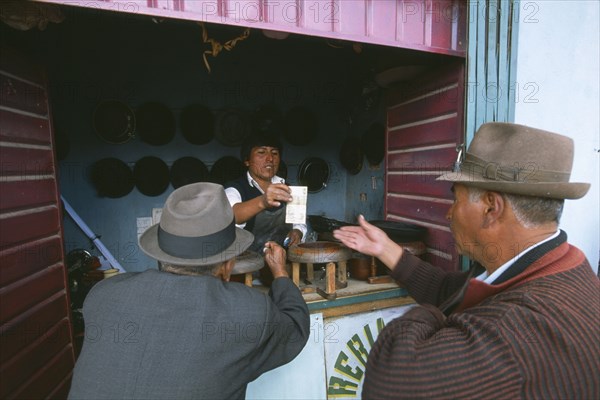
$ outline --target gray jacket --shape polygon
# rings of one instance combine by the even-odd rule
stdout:
[[[244,398],[247,384],[267,371],[287,363],[296,357],[303,348],[309,336],[309,313],[300,292],[289,278],[275,279],[268,295],[239,283],[226,283],[216,278],[207,276],[182,276],[154,270],[122,274],[98,283],[87,296],[83,309],[85,324],[85,342],[75,367],[69,399],[237,399]]]

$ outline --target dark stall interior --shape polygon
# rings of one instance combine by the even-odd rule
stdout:
[[[127,271],[138,271],[156,267],[153,262],[138,250],[137,237],[177,183],[167,178],[165,169],[199,170],[192,178],[218,181],[236,167],[231,158],[239,158],[238,137],[256,125],[251,122],[266,114],[283,143],[284,174],[291,185],[305,184],[306,175],[299,176],[309,162],[326,162],[327,174],[312,173],[307,213],[352,223],[359,212],[373,220],[384,220],[385,167],[383,135],[379,136],[386,124],[385,89],[393,84],[420,76],[453,57],[430,53],[292,34],[273,35],[262,30],[151,17],[66,7],[61,7],[64,21],[50,24],[43,30],[20,31],[2,25],[2,36],[31,53],[46,68],[49,87],[49,101],[55,129],[60,193]],[[102,129],[102,109],[111,100],[128,107],[137,126],[115,137],[97,132]],[[81,248],[94,251],[88,239],[70,218],[64,218],[65,253]],[[199,137],[185,135],[185,113],[193,106],[209,111],[212,122],[197,121],[206,131]],[[93,175],[99,163],[103,163],[120,185],[110,182],[113,192],[103,191]],[[211,42],[234,45],[213,55]],[[146,133],[161,124],[167,125],[152,138]],[[368,148],[375,152],[375,159],[366,157]],[[128,169],[135,176],[132,184]]]

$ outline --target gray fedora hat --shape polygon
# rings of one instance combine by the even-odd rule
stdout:
[[[184,266],[198,266],[218,264],[233,258],[243,253],[251,244],[254,238],[252,233],[236,227],[232,208],[225,194],[223,186],[213,183],[201,182],[183,186],[172,192],[165,202],[159,223],[150,227],[140,236],[139,243],[140,248],[151,257],[159,261],[170,264]],[[234,266],[233,273],[237,273]]]
[[[590,183],[569,182],[574,157],[574,144],[571,138],[555,133],[517,124],[493,122],[481,125],[468,148],[463,160],[459,155],[454,171],[440,176],[437,180],[454,182],[487,190],[529,196],[559,199],[577,199],[583,197],[589,189]]]

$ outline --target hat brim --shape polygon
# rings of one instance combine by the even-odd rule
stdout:
[[[236,236],[232,244],[227,248],[221,252],[213,256],[194,259],[182,258],[172,256],[162,250],[158,244],[158,230],[159,224],[155,224],[149,228],[140,236],[139,243],[139,247],[149,256],[159,261],[170,264],[185,266],[195,266],[212,265],[224,262],[230,259],[238,256],[248,249],[252,243],[254,238],[252,233],[237,227],[235,228]]]
[[[233,269],[231,273],[232,275],[249,273],[260,270],[265,264],[264,257],[256,252],[250,251],[245,251],[245,252],[236,257],[235,264]]]
[[[572,182],[512,182],[493,180],[473,176],[463,172],[451,172],[438,177],[436,181],[445,181],[452,182],[487,190],[519,195],[559,199],[578,199],[584,196],[588,191],[590,187],[590,183]]]

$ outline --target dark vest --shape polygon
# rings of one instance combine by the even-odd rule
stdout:
[[[243,202],[253,199],[262,195],[259,189],[249,184],[247,177],[247,174],[243,174],[241,177],[233,181],[231,181],[225,184],[225,188],[233,187],[240,193],[242,201]],[[254,217],[247,221],[244,229],[252,232],[255,223],[256,217]],[[285,207],[285,203],[283,203],[278,207],[273,207],[266,210],[273,212]]]

